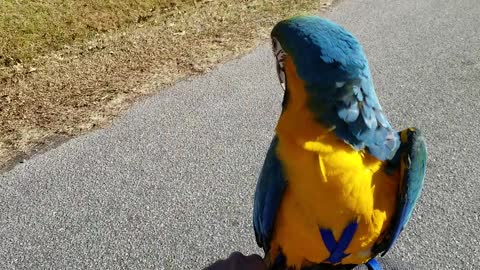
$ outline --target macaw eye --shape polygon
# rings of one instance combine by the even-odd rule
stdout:
[[[272,38],[272,47],[274,55],[276,59],[276,62],[277,74],[279,78],[281,86],[282,86],[283,90],[286,90],[286,79],[284,65],[284,61],[287,54],[285,53],[278,40],[274,38]]]

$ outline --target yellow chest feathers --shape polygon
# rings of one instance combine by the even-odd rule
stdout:
[[[366,153],[356,151],[338,139],[331,133],[325,130],[322,137],[317,140],[296,140],[290,137],[279,134],[279,143],[277,153],[282,163],[287,182],[287,187],[277,216],[272,245],[274,252],[275,246],[280,247],[286,256],[289,265],[300,265],[307,261],[318,263],[324,261],[330,255],[319,233],[319,229],[330,229],[337,241],[346,227],[352,222],[358,223],[358,227],[345,253],[350,255],[343,259],[341,263],[362,263],[370,259],[370,249],[384,230],[389,222],[394,210],[396,193],[398,186],[394,176],[388,176],[383,172],[382,163]]]

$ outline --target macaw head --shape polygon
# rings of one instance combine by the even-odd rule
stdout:
[[[273,28],[271,35],[273,50],[276,60],[278,74],[281,84],[285,91],[283,110],[293,110],[307,106],[314,116],[316,121],[329,129],[335,130],[336,135],[357,149],[367,146],[370,152],[382,160],[392,157],[399,145],[398,138],[383,114],[372,82],[367,59],[360,44],[356,38],[342,27],[331,21],[317,16],[298,16],[280,22]]]
[[[334,97],[338,89],[348,83],[369,79],[369,73],[367,59],[360,44],[355,37],[343,28],[331,21],[315,16],[298,16],[279,22],[271,31],[272,44],[277,63],[277,70],[282,87],[286,90],[285,62],[287,58],[291,58],[298,76],[303,82],[309,94],[324,96],[326,99],[320,99],[316,105],[322,107],[322,102],[330,102],[329,98]]]

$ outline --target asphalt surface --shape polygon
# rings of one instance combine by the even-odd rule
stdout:
[[[135,105],[110,127],[72,140],[52,150],[36,156],[0,176],[0,269],[197,269],[236,250],[246,253],[261,252],[255,245],[251,217],[254,186],[279,113],[282,92],[277,81],[270,49],[266,43],[247,55],[224,65],[204,76],[188,79]],[[397,129],[414,126],[423,130],[428,142],[429,158],[424,192],[408,228],[388,256],[412,262],[425,269],[480,269],[480,158],[480,3],[476,0],[447,1],[439,0],[376,1],[372,0],[339,2],[326,16],[342,24],[361,40],[368,55],[380,101],[390,120]]]

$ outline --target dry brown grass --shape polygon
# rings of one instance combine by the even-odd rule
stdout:
[[[0,3],[0,32],[2,36],[0,44],[0,65],[10,66],[16,63],[29,61],[35,57],[55,50],[62,49],[64,45],[82,41],[93,38],[99,33],[112,32],[126,27],[132,24],[146,22],[155,15],[162,14],[172,8],[181,10],[190,8],[201,1],[147,0],[124,0],[120,1],[114,0],[43,0],[39,1],[23,0],[5,0]]]
[[[271,28],[279,19],[302,13],[315,12],[330,5],[331,0],[314,1],[310,0],[289,1],[285,0],[259,1],[231,0],[211,1],[181,1],[154,9],[146,4],[149,13],[132,13],[138,19],[123,21],[114,27],[106,22],[103,33],[97,29],[74,42],[67,42],[58,47],[38,48],[29,56],[14,56],[25,59],[8,67],[0,67],[0,165],[19,155],[29,155],[34,147],[58,136],[67,137],[78,134],[107,123],[139,96],[151,93],[185,76],[204,72],[217,63],[230,59],[253,48],[267,37]],[[40,2],[56,2],[50,0]],[[144,1],[150,3],[159,1]]]

